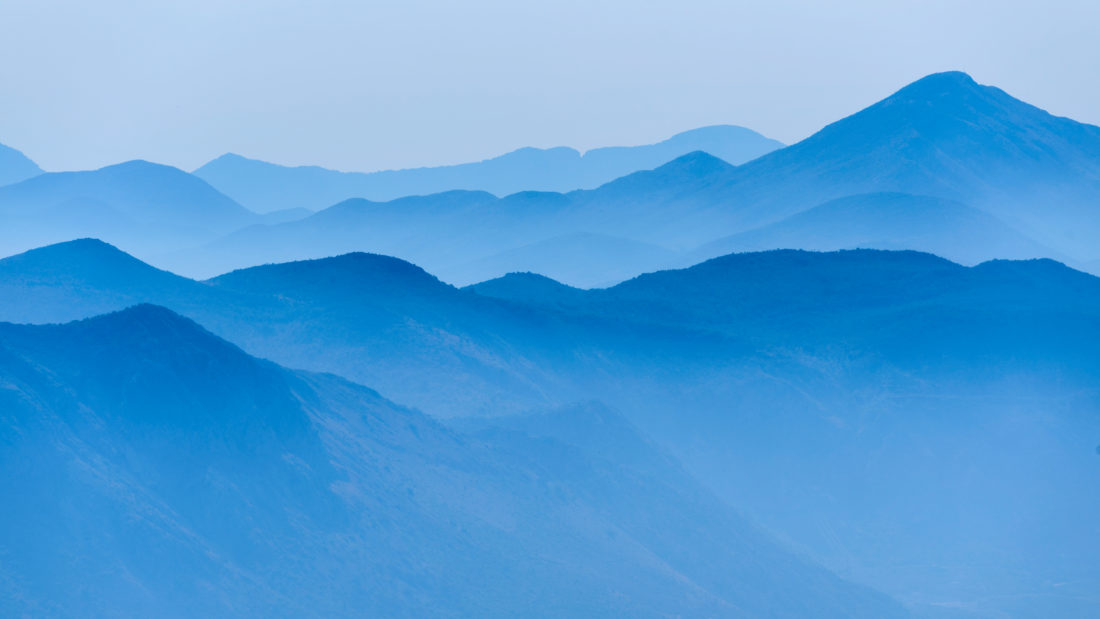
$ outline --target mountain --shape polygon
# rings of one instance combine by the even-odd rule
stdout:
[[[412,264],[390,257],[358,253],[327,259],[261,266],[233,272],[203,283],[153,268],[105,243],[89,239],[42,248],[0,260],[0,293],[9,301],[0,305],[0,320],[43,323],[80,319],[142,303],[161,304],[196,321],[254,354],[289,366],[339,373],[356,381],[383,386],[387,394],[443,416],[461,411],[512,412],[556,401],[550,395],[562,396],[574,392],[556,378],[552,358],[562,359],[589,348],[583,334],[593,328],[510,306],[449,286]],[[436,389],[424,389],[425,367],[437,383]],[[547,346],[547,338],[555,338],[558,348]],[[576,350],[567,348],[567,342],[576,342]],[[618,329],[603,329],[613,336]]]
[[[675,260],[667,245],[684,244],[679,232],[685,226],[672,222],[681,218],[671,211],[647,212],[635,208],[639,201],[675,195],[682,184],[700,182],[707,178],[723,178],[733,166],[706,153],[694,152],[648,173],[636,173],[617,180],[594,192],[557,193],[526,191],[499,198],[485,192],[457,191],[378,202],[359,199],[347,200],[304,219],[279,225],[247,227],[203,247],[155,257],[158,265],[199,278],[254,264],[326,257],[355,250],[395,255],[417,263],[456,284],[471,284],[488,276],[537,267],[564,253],[590,256],[594,259],[559,273],[576,286],[611,282]],[[692,225],[690,208],[680,212],[686,225]],[[599,201],[587,196],[599,193]],[[646,235],[647,241],[631,240]]]
[[[98,239],[79,239],[33,250],[0,260],[0,296],[7,299],[24,298],[20,303],[9,302],[4,304],[2,320],[11,322],[60,323],[110,312],[141,303],[154,303],[177,306],[186,303],[212,305],[216,302],[208,286],[153,267]]]
[[[790,248],[818,251],[865,248],[880,249],[909,249],[936,254],[956,262],[971,265],[996,258],[1017,259],[1048,257],[1058,257],[1058,253],[1043,246],[984,211],[951,200],[897,193],[875,193],[846,196],[793,215],[781,221],[714,241],[681,257],[682,264],[689,265],[730,253]]]
[[[484,281],[517,270],[539,273],[581,287],[592,287],[612,285],[637,274],[638,269],[650,271],[664,267],[675,260],[677,253],[656,245],[604,235],[577,233],[555,237],[509,250],[465,264],[454,265],[438,271],[442,278],[462,284]]]
[[[286,365],[353,378],[441,418],[496,417],[596,400],[628,417],[631,424],[682,463],[688,474],[790,545],[842,575],[901,599],[919,615],[951,607],[966,616],[1090,616],[1100,605],[1095,523],[1096,437],[1100,435],[1100,357],[1100,280],[1049,260],[993,261],[969,268],[919,252],[862,250],[826,253],[777,251],[725,256],[685,269],[648,274],[607,289],[580,290],[532,275],[516,275],[458,290],[406,262],[367,254],[252,268],[183,287],[177,295],[152,294],[251,353]],[[51,316],[102,305],[113,293],[75,280],[73,267],[50,262],[33,279],[0,267],[10,285],[3,290],[0,318],[54,305]],[[56,302],[45,291],[54,285],[82,291]]]
[[[16,149],[0,144],[0,186],[16,183],[38,175],[43,172],[39,166]]]
[[[10,252],[48,243],[90,236],[106,239],[144,253],[179,248],[204,242],[256,221],[256,216],[196,177],[175,168],[142,161],[132,161],[91,171],[46,173],[0,189],[0,212],[8,224],[0,236],[0,243]]]
[[[1100,182],[1100,128],[1051,115],[990,86],[981,86],[964,73],[950,72],[924,77],[874,105],[832,124],[804,140],[724,172],[657,180],[658,171],[637,173],[632,185],[661,187],[659,194],[644,194],[616,182],[580,196],[587,205],[624,204],[613,216],[626,220],[627,210],[666,221],[668,226],[639,226],[627,236],[648,242],[658,238],[705,242],[704,236],[720,229],[727,235],[769,224],[835,199],[853,195],[892,192],[954,200],[988,212],[1014,228],[1027,230],[1039,243],[1083,261],[1096,253],[1087,240],[1098,221],[1093,199]]]
[[[496,278],[468,286],[464,288],[480,295],[528,304],[555,307],[560,305],[569,306],[582,306],[588,296],[584,290],[566,285],[538,273],[524,272],[513,272]]]
[[[719,125],[687,131],[659,143],[641,146],[596,148],[583,153],[564,147],[546,149],[526,148],[483,161],[458,165],[361,173],[340,172],[315,166],[287,167],[230,154],[223,155],[194,171],[196,175],[256,212],[301,207],[318,210],[350,198],[363,198],[375,201],[388,201],[405,196],[438,193],[454,190],[479,190],[502,196],[526,190],[563,192],[596,186],[638,170],[651,169],[686,153],[702,149],[733,164],[743,163],[783,146],[744,127]]]
[[[993,214],[1010,225],[1031,231],[1039,241],[1057,250],[1089,259],[1088,237],[1099,220],[1091,198],[1100,186],[1100,128],[1057,117],[1019,100],[994,87],[980,85],[963,72],[933,74],[911,84],[883,100],[851,116],[831,124],[809,138],[737,169],[717,192],[738,203],[738,217],[744,224],[767,223],[845,195],[890,191],[958,200]]]
[[[930,75],[795,144],[735,166],[704,152],[691,152],[653,169],[634,172],[592,189],[562,194],[528,191],[497,199],[486,193],[445,193],[389,202],[347,201],[301,221],[241,231],[199,249],[158,258],[158,264],[199,277],[264,261],[318,258],[351,250],[400,255],[459,285],[507,272],[529,270],[537,266],[531,254],[572,238],[578,253],[602,257],[578,277],[576,270],[556,272],[567,284],[590,286],[640,274],[659,266],[639,249],[643,244],[678,253],[663,266],[677,266],[727,250],[806,242],[785,248],[832,249],[866,242],[879,247],[930,250],[970,263],[992,258],[1051,257],[1085,267],[1100,258],[1093,240],[1100,232],[1094,197],[1100,193],[1100,128],[1053,116],[959,72]],[[860,233],[845,231],[837,220],[856,216]],[[817,207],[822,209],[784,224],[778,223]],[[771,233],[777,237],[768,244],[752,245]],[[971,232],[981,233],[979,245],[969,242]]]
[[[76,323],[52,326],[0,325],[0,489],[15,500],[0,514],[1,608],[5,614],[204,616],[310,614],[330,616],[622,616],[713,615],[732,616],[903,616],[905,611],[885,597],[845,582],[787,552],[684,475],[668,459],[619,465],[541,437],[535,450],[518,451],[523,439],[489,440],[457,434],[364,388],[331,376],[294,372],[254,358],[166,309],[146,305]],[[627,428],[603,440],[633,450],[639,442]]]

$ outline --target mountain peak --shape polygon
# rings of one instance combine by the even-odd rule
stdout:
[[[977,99],[988,99],[999,94],[1001,98],[1009,99],[1008,95],[996,88],[979,84],[969,75],[960,71],[951,71],[931,74],[907,85],[882,101],[879,105],[911,104],[930,105],[970,101]]]
[[[956,88],[972,88],[980,86],[970,75],[962,71],[953,70],[929,74],[909,84],[906,88],[924,88],[933,89]]]
[[[181,330],[206,333],[205,329],[193,321],[165,307],[150,303],[140,303],[115,312],[93,317],[78,322],[86,324],[97,324],[107,326],[117,326],[128,329],[137,324],[146,325],[158,325],[174,330]]]
[[[35,263],[58,266],[66,264],[85,267],[107,263],[129,263],[144,264],[132,256],[112,245],[96,238],[82,238],[54,244],[38,248],[0,260],[0,264],[13,263],[17,262],[22,264]]]
[[[416,265],[394,257],[361,252],[355,252],[332,257],[266,265],[237,270],[211,279],[210,283],[228,288],[253,291],[267,291],[283,294],[305,293],[310,295],[347,296],[357,292],[384,289],[391,291],[435,291],[451,288]]]
[[[721,170],[733,168],[734,166],[715,156],[701,150],[697,150],[683,155],[657,168],[659,170],[687,170],[700,171]]]

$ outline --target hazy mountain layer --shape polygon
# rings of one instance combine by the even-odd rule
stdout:
[[[6,224],[0,232],[0,243],[11,252],[80,237],[97,236],[130,247],[136,252],[147,255],[200,244],[252,223],[259,223],[261,219],[201,180],[176,168],[140,161],[132,161],[91,171],[46,173],[0,189],[0,214]]]
[[[112,248],[88,240],[0,261],[5,319],[68,319],[87,309],[149,300],[167,304],[257,354],[300,368],[330,371],[367,381],[385,394],[446,417],[495,415],[597,399],[621,411],[719,495],[830,568],[903,599],[916,611],[953,607],[974,616],[1087,616],[1096,610],[1100,549],[1094,546],[1097,470],[1100,280],[1049,261],[999,261],[968,268],[923,253],[869,251],[826,253],[783,251],[727,256],[684,270],[650,274],[605,290],[583,291],[534,276],[516,276],[458,291],[402,260],[366,255],[245,269],[202,284],[144,267],[116,281],[81,272],[90,264],[131,263]]]
[[[784,145],[743,127],[721,125],[701,128],[679,134],[657,144],[629,147],[596,148],[583,153],[564,147],[547,149],[525,148],[484,161],[457,165],[363,173],[339,172],[315,166],[287,167],[230,154],[224,155],[195,170],[195,174],[254,211],[263,213],[290,208],[322,209],[351,198],[385,201],[412,195],[424,195],[454,190],[479,190],[502,196],[522,191],[567,191],[593,188],[634,171],[651,169],[692,151],[704,150],[733,164],[744,163]]]
[[[27,179],[42,173],[41,168],[21,152],[13,148],[0,144],[0,186],[11,184]]]
[[[958,72],[927,76],[858,113],[830,125],[805,140],[735,167],[702,152],[688,154],[655,169],[632,173],[593,190],[556,194],[525,192],[498,199],[486,194],[447,193],[390,202],[347,201],[301,221],[240,231],[202,249],[158,257],[158,264],[200,276],[262,262],[321,257],[347,251],[369,251],[406,257],[453,283],[466,284],[488,275],[488,264],[500,272],[529,269],[532,264],[566,264],[573,253],[616,257],[590,265],[586,274],[566,267],[559,274],[571,285],[593,285],[654,268],[652,255],[641,257],[631,241],[661,248],[651,253],[684,252],[666,264],[675,265],[722,250],[722,245],[695,252],[700,246],[760,228],[749,236],[759,241],[772,234],[775,242],[806,243],[793,248],[904,248],[934,251],[968,262],[1007,257],[1052,256],[1084,267],[1100,257],[1093,239],[1100,235],[1096,198],[1100,193],[1100,128],[1057,117]],[[553,242],[561,238],[584,239],[580,250]],[[829,207],[784,224],[777,223],[828,203]],[[910,199],[880,197],[900,193],[915,197]],[[871,194],[880,196],[874,209],[868,201]]]
[[[698,486],[667,458],[606,460],[606,454],[582,450],[543,432],[471,440],[336,377],[293,372],[254,358],[162,307],[138,306],[124,312],[60,326],[0,325],[0,487],[9,501],[0,518],[0,607],[4,614],[206,616],[277,615],[360,616],[669,616],[901,616],[902,609],[885,598],[845,582],[790,555]],[[626,425],[600,441],[613,448],[635,451],[642,440]],[[583,412],[561,420],[573,428]]]
[[[959,263],[973,265],[993,258],[1018,259],[1046,257],[1059,257],[1057,253],[1043,246],[983,211],[951,200],[894,193],[875,193],[839,198],[772,224],[714,241],[681,257],[685,266],[730,253],[790,248],[820,251],[863,248],[884,249],[912,249],[935,254]]]

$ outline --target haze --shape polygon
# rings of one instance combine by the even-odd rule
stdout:
[[[579,148],[653,142],[688,128],[717,123],[742,124],[789,144],[924,74],[958,68],[1059,115],[1100,124],[1100,55],[1095,54],[1094,27],[1100,20],[1100,4],[1083,0],[1055,2],[840,1],[816,6],[798,2],[582,2],[571,0],[525,4],[501,1],[366,3],[331,0],[161,3],[4,0],[0,16],[0,141],[22,150],[48,170],[87,169],[138,157],[192,169],[227,151],[286,164],[313,164],[364,171],[476,160],[524,146],[570,145]]]

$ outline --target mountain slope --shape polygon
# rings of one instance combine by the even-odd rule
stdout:
[[[405,213],[398,203],[363,203],[356,218],[325,216],[234,235],[199,251],[174,256],[168,267],[204,276],[249,264],[257,259],[281,261],[351,251],[370,251],[406,257],[455,283],[465,283],[490,275],[474,266],[497,255],[502,261],[496,272],[530,270],[519,249],[556,239],[612,237],[688,253],[710,242],[772,224],[829,202],[858,195],[905,194],[958,203],[945,226],[946,202],[907,209],[898,200],[878,216],[887,238],[971,262],[994,257],[1049,256],[1085,266],[1100,258],[1094,239],[1100,235],[1100,220],[1094,196],[1100,195],[1100,128],[1051,115],[992,87],[979,85],[963,73],[933,74],[793,145],[736,166],[701,152],[688,153],[652,170],[634,172],[593,189],[559,194],[527,192],[496,201],[484,196],[474,205],[446,193],[418,198],[418,208]],[[626,246],[614,252],[613,267],[594,264],[586,284],[639,274],[655,267]],[[842,232],[819,213],[797,222],[807,233],[827,238]],[[958,237],[983,226],[990,254],[980,253]],[[907,227],[928,232],[919,236],[894,234]],[[804,248],[837,248],[845,245],[832,241]],[[598,244],[583,251],[603,252]],[[346,215],[349,204],[336,209]]]
[[[607,289],[579,290],[533,276],[513,276],[460,291],[399,260],[364,254],[247,269],[201,284],[213,299],[180,294],[173,307],[258,355],[297,367],[352,376],[441,417],[500,415],[596,399],[624,413],[714,492],[831,569],[900,598],[923,615],[947,605],[975,616],[1090,616],[1100,605],[1095,523],[1096,437],[1100,435],[1100,330],[1100,280],[1049,260],[995,261],[968,268],[925,253],[862,250],[827,253],[777,251],[726,256],[683,270],[652,273]],[[0,310],[12,313],[50,304],[44,270],[32,284],[8,287]],[[71,313],[112,293],[72,283],[74,267],[55,264],[56,283],[85,291],[61,301]]]
[[[612,285],[637,274],[638,270],[651,271],[665,266],[674,260],[675,253],[660,246],[604,235],[578,233],[555,237],[499,253],[488,257],[440,271],[441,276],[458,284],[478,282],[515,271],[537,272],[573,286],[588,287]]]
[[[132,161],[91,171],[47,173],[0,189],[0,212],[9,224],[0,235],[0,243],[10,252],[74,238],[93,236],[145,253],[185,247],[206,241],[256,221],[255,215],[197,178],[178,169],[142,161]]]
[[[36,163],[29,159],[21,152],[13,148],[0,144],[0,186],[16,183],[38,175],[43,172]]]
[[[705,150],[734,164],[744,163],[783,145],[742,127],[721,125],[701,128],[679,134],[660,143],[642,146],[597,148],[583,153],[564,147],[548,149],[525,148],[484,161],[459,165],[363,173],[344,173],[313,166],[287,167],[250,159],[233,154],[224,155],[195,170],[195,174],[257,212],[303,207],[318,210],[350,198],[386,201],[409,195],[423,195],[454,190],[479,190],[502,196],[522,191],[566,191],[594,187],[634,171],[653,168],[688,152]]]
[[[833,251],[843,249],[909,249],[935,254],[956,262],[970,265],[997,258],[1011,259],[1058,257],[1056,253],[1006,225],[987,213],[951,200],[895,193],[877,193],[849,196],[831,201],[772,224],[711,242],[681,258],[683,264],[690,265],[711,258],[737,252],[792,248],[814,251]]]
[[[140,303],[159,303],[199,322],[256,355],[291,366],[340,373],[361,382],[385,386],[386,393],[441,415],[470,410],[507,412],[544,405],[573,391],[557,379],[552,358],[562,361],[590,347],[580,335],[594,328],[547,314],[519,309],[446,285],[412,264],[384,256],[361,254],[244,269],[206,282],[197,282],[155,269],[108,245],[88,239],[44,248],[0,261],[0,290],[8,301],[0,305],[0,320],[50,322],[78,319]],[[425,375],[439,381],[437,389],[424,389]],[[549,337],[566,350],[545,346]],[[621,329],[602,329],[613,338]]]
[[[217,303],[209,287],[151,266],[97,239],[79,239],[33,250],[0,260],[0,297],[8,299],[24,298],[22,303],[5,303],[2,320],[12,322],[60,323],[118,310],[138,303],[155,303],[165,305],[179,305],[185,303],[212,305]]]
[[[741,203],[740,216],[743,223],[767,223],[831,199],[851,194],[890,191],[955,199],[993,213],[1010,224],[1019,223],[1039,235],[1038,240],[1067,253],[1086,252],[1085,240],[1099,222],[1092,197],[1100,186],[1100,128],[1055,116],[1014,98],[999,89],[978,84],[963,72],[933,74],[909,85],[889,97],[849,117],[833,123],[807,139],[736,170],[720,192]]]
[[[68,325],[40,327],[0,324],[0,489],[19,499],[0,515],[0,556],[17,570],[13,578],[20,594],[0,600],[4,613],[158,615],[316,614],[330,616],[397,615],[660,616],[671,614],[742,616],[803,616],[807,608],[822,616],[902,616],[902,610],[887,599],[838,579],[788,554],[699,488],[689,491],[669,486],[662,465],[625,476],[617,473],[573,477],[586,461],[571,454],[517,454],[503,446],[459,437],[420,414],[400,408],[366,389],[332,377],[292,372],[256,359],[163,308],[140,305],[123,312]],[[706,556],[711,576],[689,560]],[[658,506],[670,491],[679,501]]]
[[[455,283],[468,284],[485,277],[484,263],[493,261],[497,272],[526,269],[527,250],[569,238],[583,251],[609,260],[587,263],[584,283],[607,282],[643,272],[656,264],[653,257],[640,253],[638,237],[646,237],[645,244],[660,247],[682,245],[699,235],[691,206],[647,210],[637,208],[641,201],[682,197],[683,186],[722,180],[733,166],[704,152],[693,152],[647,173],[636,173],[616,180],[597,191],[564,194],[528,191],[497,198],[485,192],[454,191],[432,195],[408,197],[381,203],[358,199],[344,201],[305,219],[276,226],[252,226],[200,248],[158,258],[157,263],[198,278],[259,263],[326,257],[355,250],[396,255],[421,265]],[[607,238],[619,239],[608,245]]]
[[[1100,280],[1048,260],[990,262],[967,268],[927,254],[862,250],[823,254],[781,251],[725,256],[688,269],[649,274],[608,289],[583,292],[529,276],[512,276],[471,287],[477,293],[566,314],[699,329],[718,336],[749,338],[758,354],[740,358],[724,354],[667,361],[662,370],[618,369],[590,394],[633,414],[631,420],[673,452],[697,478],[826,565],[905,600],[917,615],[979,617],[1014,616],[1090,616],[1100,605],[1092,591],[1100,581],[1097,545],[1081,546],[1096,527],[1085,515],[1096,498],[1085,490],[1100,480],[1094,447],[1100,432],[1100,355]],[[655,345],[652,355],[668,354],[668,345]]]

